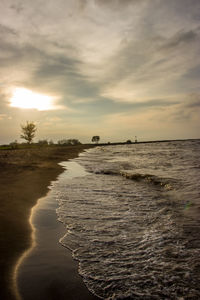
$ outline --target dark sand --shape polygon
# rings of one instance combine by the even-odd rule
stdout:
[[[59,174],[63,171],[62,167],[58,165],[58,162],[65,161],[71,158],[77,157],[80,152],[92,146],[79,145],[81,146],[55,147],[45,147],[29,149],[23,149],[0,151],[0,202],[0,271],[0,299],[7,300],[11,300],[16,299],[14,288],[13,276],[16,264],[22,254],[26,250],[30,248],[32,241],[31,237],[32,229],[29,220],[31,209],[36,203],[39,198],[44,197],[47,193],[50,182],[56,179]],[[58,244],[59,249],[63,254],[68,263],[63,268],[59,276],[50,280],[50,285],[46,285],[47,289],[43,295],[42,300],[56,299],[95,299],[88,292],[77,273],[77,264],[71,258],[71,253],[65,250]],[[43,289],[44,282],[38,280],[37,285],[37,290]],[[79,291],[81,296],[80,298],[74,296],[75,290]],[[64,262],[59,261],[60,265]],[[55,220],[54,216],[51,220]],[[64,291],[61,294],[60,290]]]

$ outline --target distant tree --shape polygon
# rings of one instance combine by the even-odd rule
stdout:
[[[126,142],[127,144],[131,144],[133,142],[131,140],[127,140]]]
[[[44,139],[43,140],[39,140],[38,143],[38,145],[43,146],[47,146],[49,144],[48,141],[49,140]]]
[[[92,142],[97,143],[99,142],[100,138],[99,136],[93,136],[91,140]]]
[[[58,143],[60,145],[76,145],[81,144],[79,140],[77,139],[61,139],[63,140],[59,140]]]
[[[54,144],[53,140],[51,140],[47,143],[50,145],[54,145]]]
[[[14,141],[9,144],[11,147],[11,149],[17,149],[19,144],[18,143],[16,139],[15,141]]]
[[[20,137],[21,137],[21,138],[26,140],[28,144],[32,143],[33,140],[35,136],[35,133],[37,129],[35,124],[33,123],[35,122],[29,122],[27,121],[25,125],[21,125],[21,127],[22,133]]]
[[[57,144],[60,145],[66,145],[67,144],[67,140],[65,139],[61,139],[63,140],[58,140]]]
[[[69,139],[68,142],[72,145],[77,145],[82,143],[77,139]]]

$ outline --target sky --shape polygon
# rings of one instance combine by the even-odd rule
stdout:
[[[200,0],[52,0],[0,0],[0,144],[9,143],[15,140],[20,141],[20,126],[28,121],[34,121],[38,129],[35,141],[45,139],[56,141],[61,139],[76,138],[83,142],[90,142],[93,135],[99,135],[102,142],[122,142],[128,139],[134,140],[136,135],[139,141],[150,140],[199,138],[200,116]]]

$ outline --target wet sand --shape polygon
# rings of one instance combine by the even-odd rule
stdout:
[[[33,207],[30,221],[33,228],[33,246],[21,257],[17,266],[16,275],[18,290],[23,300],[35,300],[54,299],[58,300],[71,299],[89,300],[96,299],[87,289],[78,273],[78,265],[72,258],[71,252],[59,243],[59,239],[65,235],[66,231],[62,223],[58,222],[57,217],[56,210],[58,207],[58,203],[55,199],[51,190],[46,197],[40,199],[37,204]],[[69,170],[71,162],[67,164],[67,171],[59,175],[67,180],[75,176],[79,176],[79,171]]]
[[[0,200],[1,202],[0,209],[0,268],[1,272],[0,277],[0,299],[9,300],[16,299],[13,281],[13,275],[16,263],[24,251],[31,247],[32,240],[31,236],[32,230],[29,220],[31,209],[36,203],[38,199],[46,195],[51,181],[56,180],[57,176],[64,171],[58,163],[76,157],[81,151],[92,146],[80,145],[81,146],[55,147],[51,147],[28,149],[23,149],[0,151]],[[74,272],[77,267],[75,262],[71,258],[69,252],[68,274],[63,282],[64,275],[59,276],[62,280],[57,279],[51,282],[51,286],[47,292],[50,296],[41,299],[62,299],[63,295],[58,295],[58,291],[62,285],[68,282],[69,290],[64,292],[70,293],[63,299],[74,299],[72,294],[75,289],[79,290],[80,279],[76,272],[72,273],[72,268]],[[40,282],[42,286],[44,282]],[[37,289],[41,288],[38,285]],[[61,247],[62,250],[67,251]]]

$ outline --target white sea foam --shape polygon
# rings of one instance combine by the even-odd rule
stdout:
[[[66,227],[66,234],[60,241],[64,246],[71,249],[73,257],[79,261],[79,272],[89,290],[102,299],[177,299],[183,297],[183,299],[200,299],[199,280],[199,259],[200,255],[199,234],[199,224],[198,220],[187,215],[186,210],[199,209],[199,183],[200,175],[198,166],[200,162],[200,141],[187,141],[185,142],[176,142],[99,147],[91,150],[65,166],[69,169],[64,172],[74,172],[70,179],[65,177],[65,173],[61,176],[59,181],[54,185],[53,192],[59,203],[58,214],[59,220],[63,222]]]

